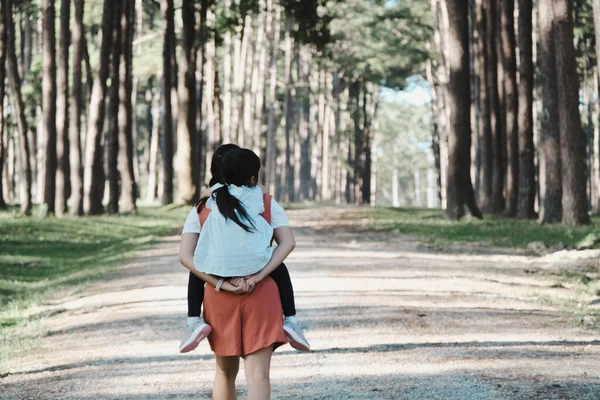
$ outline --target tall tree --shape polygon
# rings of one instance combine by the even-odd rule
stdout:
[[[535,198],[536,190],[534,156],[533,105],[534,76],[532,27],[533,9],[532,0],[519,0],[518,5],[519,10],[518,23],[518,44],[520,60],[519,67],[520,84],[518,90],[519,104],[518,108],[519,148],[519,167],[518,202],[517,217],[523,219],[530,219],[535,218]]]
[[[6,127],[5,126],[5,112],[4,108],[5,92],[6,68],[7,36],[6,16],[7,10],[7,0],[2,0],[0,3],[0,209],[6,208],[6,203],[4,193],[4,182],[3,182],[5,158],[5,148],[7,144],[4,141]]]
[[[83,171],[82,166],[80,137],[81,133],[81,119],[83,106],[82,77],[83,42],[84,30],[83,20],[84,12],[84,0],[75,0],[74,4],[75,12],[75,17],[72,31],[73,51],[73,76],[72,81],[69,126],[69,144],[70,148],[69,153],[71,194],[70,199],[70,214],[74,216],[78,216],[83,214]]]
[[[175,158],[175,168],[177,176],[177,203],[188,203],[192,201],[197,193],[195,172],[199,171],[199,166],[194,162],[196,157],[194,149],[196,148],[195,142],[200,139],[196,137],[196,58],[194,48],[195,26],[195,9],[193,0],[182,0],[182,18],[183,28],[181,44],[182,48],[178,69],[179,70],[178,91],[179,109],[177,127],[177,150]]]
[[[89,215],[101,214],[103,210],[102,201],[102,195],[104,187],[103,152],[103,143],[102,139],[105,111],[105,102],[111,50],[113,24],[115,16],[113,12],[115,0],[104,0],[100,45],[100,54],[98,71],[94,80],[89,109],[88,126],[85,151],[84,186],[84,212]]]
[[[28,137],[28,126],[23,99],[21,92],[21,79],[19,73],[18,62],[16,48],[16,29],[13,17],[13,4],[12,0],[2,0],[4,6],[4,18],[7,29],[7,75],[10,89],[11,99],[11,106],[14,111],[19,136],[18,141],[19,148],[20,174],[19,179],[20,191],[21,213],[28,214],[31,212],[32,204],[32,180],[29,142]]]
[[[57,108],[56,121],[57,142],[56,145],[57,162],[56,179],[56,199],[55,212],[57,216],[61,216],[66,212],[67,206],[69,175],[69,124],[68,120],[69,112],[69,88],[68,84],[69,76],[69,49],[71,36],[70,15],[70,6],[71,0],[61,0],[60,17],[60,33],[58,59],[56,107]]]
[[[173,60],[171,53],[175,45],[174,36],[174,9],[173,0],[161,0],[161,11],[163,19],[162,31],[163,35],[163,111],[164,115],[163,120],[162,151],[163,173],[163,192],[161,200],[161,204],[165,205],[173,203],[173,124],[172,101],[172,91],[173,83],[172,78],[174,69]]]
[[[477,55],[477,69],[480,80],[478,97],[479,103],[479,109],[480,137],[478,143],[480,162],[479,182],[478,187],[479,189],[478,198],[481,209],[485,212],[490,210],[492,193],[493,160],[492,137],[492,121],[490,110],[489,87],[487,77],[489,72],[487,48],[488,44],[488,28],[486,22],[485,0],[477,0],[475,3],[475,20],[476,26],[478,50]]]
[[[594,202],[594,208],[593,212],[598,215],[600,212],[600,96],[597,96],[597,105],[596,109],[598,113],[595,130],[595,136],[593,154],[594,152],[594,169],[595,173],[593,178],[596,190],[595,194],[596,198]],[[596,59],[598,64],[596,76],[597,80],[596,84],[600,91],[600,0],[593,0],[593,10],[596,45]]]
[[[572,0],[555,0],[553,4],[556,54],[556,73],[561,78],[557,80],[560,124],[560,154],[562,170],[562,202],[563,208],[562,223],[569,226],[589,224],[588,205],[586,187],[585,146],[579,110],[579,86],[573,37]]]
[[[45,138],[45,168],[44,201],[46,205],[48,213],[55,213],[56,185],[57,159],[57,137],[56,114],[57,109],[56,98],[57,87],[56,76],[56,49],[55,26],[55,6],[53,0],[44,0],[42,5],[43,9],[43,49],[43,76],[42,80],[43,88],[42,104],[43,112],[43,122]]]
[[[542,198],[541,223],[551,223],[560,222],[562,217],[562,193],[559,120],[557,78],[555,56],[554,29],[553,22],[554,18],[552,5],[554,0],[539,0],[539,24],[540,38],[539,61],[540,77],[542,88],[542,105],[540,139],[540,183]]]
[[[446,0],[449,22],[449,41],[450,47],[448,97],[450,112],[450,121],[448,142],[449,152],[448,187],[446,215],[451,219],[460,218],[465,212],[464,207],[469,208],[471,214],[479,218],[482,216],[475,202],[475,198],[470,175],[470,150],[471,140],[470,117],[470,88],[469,41],[468,2],[459,0]]]
[[[506,195],[507,199],[506,208],[506,214],[509,216],[516,216],[518,200],[519,164],[518,119],[518,108],[519,102],[517,80],[516,49],[516,45],[514,25],[514,0],[500,0],[502,48],[503,57],[502,62],[504,74],[503,78],[504,88],[505,111],[506,151],[507,157],[506,161],[507,171],[506,179],[507,183]]]
[[[118,140],[119,144],[118,155],[118,164],[120,175],[120,188],[119,207],[120,211],[128,213],[136,210],[137,187],[134,166],[134,107],[133,103],[135,95],[133,87],[133,77],[132,73],[135,2],[131,0],[124,2],[120,20],[121,36],[121,45],[119,69],[119,100],[118,123]]]
[[[271,43],[269,59],[269,83],[267,99],[267,108],[268,112],[267,123],[266,157],[267,161],[266,166],[266,185],[269,193],[275,193],[276,181],[276,159],[277,155],[276,142],[276,119],[277,99],[276,95],[277,77],[277,60],[279,55],[280,39],[280,18],[281,12],[278,4],[273,5],[273,0],[267,0],[267,9],[266,32],[267,40]]]
[[[503,193],[504,181],[502,126],[502,114],[499,100],[498,71],[498,56],[496,51],[498,39],[497,30],[497,16],[498,0],[485,0],[486,12],[485,20],[486,24],[486,54],[488,70],[486,76],[488,88],[488,96],[490,115],[492,143],[493,171],[492,178],[492,188],[490,210],[496,213],[501,212],[504,208],[504,195]]]
[[[110,73],[109,107],[108,118],[108,130],[106,135],[107,145],[107,165],[109,194],[107,211],[110,213],[118,213],[119,209],[119,177],[118,158],[119,146],[125,146],[125,143],[119,143],[119,89],[121,85],[126,83],[120,81],[120,69],[122,37],[121,20],[123,9],[127,7],[127,1],[118,1],[113,9],[115,21],[112,33],[112,49]]]

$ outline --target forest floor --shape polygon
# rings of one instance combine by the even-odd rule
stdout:
[[[272,365],[272,392],[275,399],[600,399],[600,333],[597,310],[580,307],[593,301],[598,292],[583,291],[580,280],[597,270],[597,250],[575,256],[532,256],[527,250],[483,248],[466,244],[445,247],[433,246],[414,237],[388,232],[366,230],[360,209],[321,208],[289,211],[299,245],[287,262],[295,286],[298,315],[314,351],[302,354],[285,345],[276,351]],[[46,332],[38,347],[11,360],[9,373],[0,378],[0,400],[88,399],[133,400],[210,398],[215,359],[204,341],[195,352],[183,355],[177,352],[181,327],[185,324],[187,273],[177,262],[178,236],[168,236],[152,249],[140,251],[135,259],[107,274],[105,278],[77,291],[67,289],[34,311],[47,316],[36,329]],[[245,398],[243,366],[238,383],[239,393]],[[25,330],[22,335],[36,334]]]

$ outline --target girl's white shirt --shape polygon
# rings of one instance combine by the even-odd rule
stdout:
[[[194,254],[194,264],[196,269],[201,272],[226,277],[244,276],[256,273],[263,269],[270,260],[273,250],[271,243],[274,229],[283,226],[289,226],[289,220],[283,208],[272,198],[271,203],[271,221],[270,225],[260,214],[264,211],[263,193],[259,186],[252,187],[228,185],[229,193],[241,201],[252,220],[255,228],[251,232],[247,232],[233,221],[225,219],[211,195],[205,204],[211,211],[201,229],[197,211],[195,207],[191,210],[186,219],[182,233],[199,233],[199,237]],[[224,185],[217,184],[210,188],[212,192]]]

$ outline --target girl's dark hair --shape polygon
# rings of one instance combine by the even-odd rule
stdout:
[[[231,144],[224,144],[218,147],[214,152],[211,161],[210,171],[211,173],[211,178],[209,182],[209,187],[211,187],[218,183],[225,183],[221,173],[221,163],[224,155],[231,151],[241,149],[238,145],[229,143]],[[209,197],[203,197],[196,203],[196,207],[199,212],[205,205]]]
[[[221,174],[225,182],[224,186],[216,190],[213,194],[220,212],[224,216],[226,220],[230,219],[246,231],[251,232],[255,228],[253,220],[248,214],[242,202],[238,199],[229,193],[228,185],[234,185],[239,186],[250,185],[252,177],[257,178],[261,165],[259,157],[249,149],[239,149],[231,151],[224,155],[221,164]],[[249,225],[245,224],[242,219],[246,221]]]

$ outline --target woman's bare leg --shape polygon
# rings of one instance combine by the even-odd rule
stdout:
[[[216,355],[216,372],[213,389],[213,398],[216,400],[235,400],[236,398],[235,382],[239,368],[239,357],[235,356],[220,356]]]
[[[271,358],[274,348],[270,346],[257,351],[247,356],[244,361],[246,378],[248,386],[248,400],[270,400],[270,366]]]

